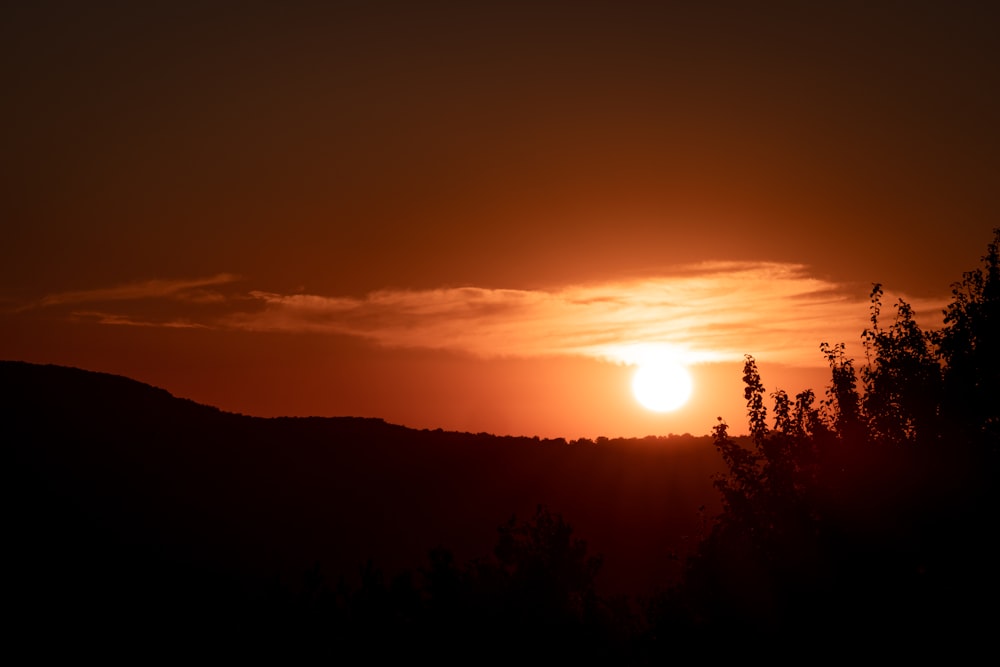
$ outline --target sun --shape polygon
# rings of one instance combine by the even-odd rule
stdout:
[[[683,365],[669,360],[658,360],[640,365],[633,378],[632,387],[635,398],[644,407],[655,412],[667,412],[675,410],[684,405],[690,397],[693,386],[691,376]]]

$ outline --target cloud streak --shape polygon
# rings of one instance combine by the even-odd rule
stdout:
[[[358,299],[300,294],[288,295],[259,291],[249,293],[259,308],[227,315],[220,323],[231,328],[253,331],[316,332],[364,337],[385,346],[459,351],[485,357],[577,355],[624,363],[638,363],[652,349],[666,350],[689,363],[738,359],[747,353],[772,361],[807,366],[823,363],[817,349],[820,342],[856,341],[868,318],[867,303],[834,283],[809,276],[803,265],[768,263],[712,263],[687,267],[670,276],[541,290],[517,290],[468,287],[428,290],[382,290]],[[945,303],[932,300],[908,300],[919,313],[939,312]],[[885,314],[890,317],[894,297],[887,294]]]
[[[227,273],[193,280],[153,280],[109,288],[52,294],[24,309],[70,307],[70,318],[102,324],[135,327],[206,328],[251,332],[313,333],[359,337],[387,347],[445,350],[485,357],[529,357],[573,355],[629,364],[640,363],[652,353],[667,353],[687,363],[739,360],[747,352],[762,360],[799,366],[819,366],[825,363],[817,348],[821,342],[856,344],[868,321],[867,291],[850,290],[837,283],[811,276],[804,265],[776,263],[716,263],[677,267],[669,275],[531,290],[491,289],[470,286],[422,290],[380,290],[361,297],[237,290],[231,284],[239,278]],[[939,327],[944,299],[908,299],[924,326]],[[884,295],[883,318],[891,319],[896,295]],[[120,302],[118,308],[77,308],[80,304]]]
[[[157,279],[131,283],[113,287],[88,290],[66,291],[48,295],[27,307],[34,308],[94,302],[129,301],[169,298],[196,303],[210,303],[223,301],[224,297],[217,292],[205,289],[237,281],[240,277],[227,273],[221,273],[210,277],[184,280],[163,280]]]
[[[99,324],[123,326],[163,328],[192,329],[202,329],[211,328],[207,325],[183,320],[143,320],[127,315],[94,311],[74,311],[71,316],[76,319],[95,322]]]

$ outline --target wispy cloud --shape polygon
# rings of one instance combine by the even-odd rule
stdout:
[[[235,274],[221,273],[210,277],[182,280],[150,280],[130,283],[112,287],[87,290],[65,291],[48,295],[25,308],[34,308],[70,304],[169,298],[198,303],[209,303],[223,301],[222,295],[207,288],[233,282],[239,279]]]
[[[749,352],[762,359],[799,365],[823,363],[817,350],[820,342],[856,341],[868,318],[866,295],[848,294],[841,285],[809,276],[805,266],[773,263],[712,263],[686,267],[672,275],[636,280],[564,287],[547,290],[515,290],[468,287],[428,290],[388,290],[374,292],[363,298],[328,297],[302,294],[287,295],[257,291],[249,294],[260,305],[256,310],[232,313],[220,322],[228,327],[254,331],[323,332],[364,337],[386,346],[455,350],[486,357],[515,356],[579,355],[633,364],[651,349],[667,349],[688,362],[734,360]],[[945,303],[932,300],[909,300],[918,313],[938,313]],[[891,304],[895,297],[887,296],[884,303]]]
[[[126,315],[96,311],[74,311],[71,316],[76,319],[92,321],[99,324],[140,327],[172,328],[187,329],[197,328],[202,329],[211,328],[207,325],[186,320],[145,320]]]
[[[246,291],[222,287],[238,278],[226,272],[202,279],[145,281],[104,289],[55,293],[33,304],[33,308],[121,302],[116,308],[73,309],[70,316],[103,324],[139,327],[210,328],[260,332],[311,332],[361,337],[384,346],[457,351],[483,357],[525,357],[576,355],[623,363],[638,363],[650,353],[667,351],[689,363],[741,359],[747,352],[762,360],[804,366],[823,365],[819,342],[856,344],[869,319],[867,293],[810,275],[804,265],[775,263],[705,263],[676,268],[668,274],[635,279],[528,290],[490,289],[471,286],[423,290],[379,290],[362,297]],[[938,327],[945,299],[908,299],[925,326]],[[883,316],[890,319],[897,295],[885,294]]]

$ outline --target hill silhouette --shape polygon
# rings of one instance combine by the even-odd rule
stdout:
[[[514,515],[528,519],[540,504],[566,515],[604,563],[596,583],[604,594],[641,594],[671,584],[680,571],[675,555],[697,541],[705,517],[719,508],[710,477],[724,468],[709,437],[676,436],[577,442],[410,429],[371,418],[258,418],[219,411],[124,377],[64,367],[0,361],[0,415],[9,463],[11,499],[8,540],[13,558],[8,581],[24,627],[92,625],[105,613],[110,624],[128,620],[127,608],[179,627],[216,625],[223,610],[211,606],[263,596],[276,589],[297,590],[308,572],[322,572],[327,580],[357,581],[366,562],[390,574],[425,563],[429,549],[444,545],[460,562],[490,553],[499,527]]]

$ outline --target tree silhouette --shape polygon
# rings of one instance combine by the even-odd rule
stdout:
[[[923,332],[915,321],[912,307],[901,298],[895,306],[896,317],[890,326],[884,328],[879,321],[882,309],[882,286],[876,283],[871,292],[871,327],[864,330],[862,337],[868,362],[861,372],[866,391],[862,402],[869,426],[869,437],[874,441],[895,444],[933,439],[936,430],[941,386],[941,370],[932,348],[933,337]]]
[[[962,279],[951,286],[953,299],[945,311],[945,326],[936,339],[944,370],[943,409],[949,428],[975,440],[979,447],[989,450],[995,458],[1000,440],[1000,380],[1000,228],[995,228],[981,267],[964,274]]]
[[[857,388],[857,377],[852,359],[846,357],[845,344],[841,342],[833,346],[823,341],[820,345],[821,351],[827,359],[831,373],[831,383],[827,390],[823,406],[827,413],[826,423],[832,431],[844,438],[855,439],[863,437],[864,429],[861,413],[861,400]]]
[[[998,507],[993,490],[1000,437],[1000,346],[1000,229],[996,229],[981,268],[967,273],[953,288],[954,299],[945,312],[945,328],[938,332],[922,332],[908,303],[898,300],[892,320],[886,325],[880,284],[871,291],[871,325],[861,334],[866,356],[859,383],[853,360],[846,357],[844,343],[819,345],[830,367],[831,381],[820,410],[811,391],[798,393],[794,403],[784,390],[773,391],[773,427],[769,425],[763,382],[754,358],[746,356],[743,372],[749,436],[734,439],[722,418],[714,429],[714,442],[728,470],[714,481],[722,497],[722,511],[686,566],[684,580],[650,605],[651,635],[663,643],[724,633],[732,639],[765,633],[878,638],[887,620],[930,636],[953,637],[985,624],[969,591],[1000,591],[993,563],[997,553],[989,536]]]

